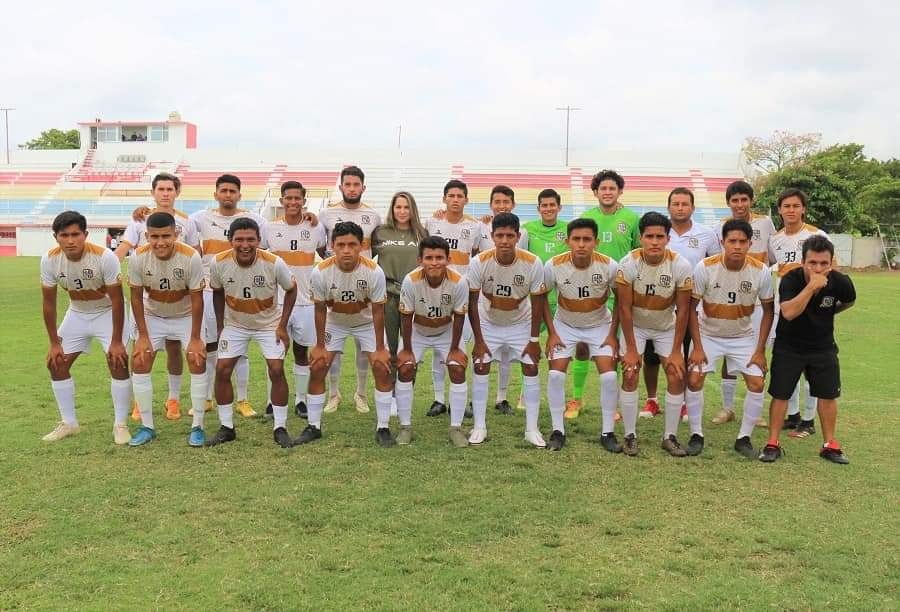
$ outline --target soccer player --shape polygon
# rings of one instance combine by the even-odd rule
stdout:
[[[335,355],[343,350],[345,340],[351,336],[358,339],[363,357],[371,361],[375,380],[376,428],[376,442],[383,447],[393,446],[396,442],[389,429],[393,382],[390,377],[390,354],[385,344],[384,319],[384,305],[386,299],[385,274],[371,259],[362,256],[364,235],[361,227],[353,221],[334,224],[331,233],[331,249],[334,254],[318,264],[313,270],[310,281],[311,295],[315,308],[316,344],[310,354],[311,369],[308,398],[308,425],[296,440],[295,444],[309,443],[321,438],[321,423],[325,399],[325,379]]]
[[[309,281],[314,264],[317,250],[323,247],[327,241],[325,231],[321,224],[311,225],[304,215],[306,190],[302,184],[296,181],[286,181],[281,186],[281,196],[279,201],[284,209],[284,216],[261,227],[263,243],[268,245],[269,251],[284,260],[294,276],[297,286],[297,294],[288,327],[294,357],[295,403],[295,414],[302,419],[307,417],[306,393],[310,372],[307,350],[315,344],[314,308],[309,296]],[[283,304],[284,293],[279,290],[279,304]],[[271,406],[271,399],[266,413],[268,414]]]
[[[335,225],[344,222],[353,222],[362,229],[363,235],[361,249],[361,256],[372,259],[371,242],[372,232],[382,224],[381,216],[370,206],[362,202],[362,197],[365,191],[365,176],[362,170],[355,166],[349,166],[342,169],[340,176],[340,190],[343,200],[319,212],[319,220],[325,228],[330,242]],[[355,409],[360,413],[369,413],[369,408],[367,397],[367,378],[369,365],[368,360],[363,354],[358,339],[354,338],[356,345],[357,388],[354,397]],[[343,352],[339,351],[333,357],[329,380],[329,398],[324,411],[330,413],[337,410],[342,400],[339,389],[339,375]],[[318,252],[323,259],[329,255],[327,245]]]
[[[457,447],[467,447],[468,441],[461,428],[464,416],[467,393],[465,370],[468,360],[460,346],[468,303],[468,279],[448,266],[451,250],[448,241],[439,236],[429,236],[419,242],[419,267],[403,278],[400,301],[402,347],[397,356],[398,378],[395,389],[400,425],[397,444],[407,444],[412,440],[411,419],[413,396],[413,383],[418,363],[422,362],[426,350],[431,348],[433,361],[446,366],[451,380],[450,399],[450,421],[449,440]]]
[[[129,259],[128,270],[132,311],[137,334],[133,344],[132,377],[134,397],[138,405],[142,425],[128,443],[132,446],[140,446],[156,438],[152,410],[153,391],[151,373],[156,354],[171,340],[185,348],[191,379],[191,402],[194,422],[189,435],[188,444],[195,447],[203,446],[205,439],[201,426],[207,389],[205,345],[201,337],[203,318],[203,268],[200,255],[196,250],[179,241],[179,231],[175,217],[167,212],[154,212],[146,219],[145,244],[137,249]]]
[[[781,314],[776,331],[771,364],[772,374],[768,390],[772,398],[770,409],[770,434],[768,442],[758,458],[765,462],[774,462],[784,454],[779,444],[779,435],[787,408],[787,401],[798,383],[801,372],[807,375],[812,394],[818,399],[818,410],[824,443],[819,455],[824,459],[840,464],[850,463],[835,437],[837,414],[837,401],[841,388],[838,349],[834,339],[834,316],[854,305],[856,298],[855,288],[849,277],[833,269],[834,247],[828,239],[821,235],[812,235],[802,243],[802,267],[796,267],[782,276],[779,288]]]
[[[619,445],[612,431],[602,431],[601,443],[606,450],[636,456],[639,451],[636,437],[637,403],[638,399],[637,388],[642,355],[647,341],[652,340],[667,377],[666,406],[680,406],[684,390],[685,366],[682,345],[688,323],[692,286],[692,272],[689,261],[667,248],[671,223],[667,217],[655,212],[648,212],[640,218],[639,226],[641,247],[626,255],[619,264],[616,281],[616,292],[621,330],[620,345],[624,345],[622,386],[619,397],[625,435],[623,447]],[[704,446],[698,418],[691,417],[692,434],[687,453],[693,455],[699,454]],[[680,415],[680,411],[666,410],[666,429],[673,432]]]
[[[255,221],[259,227],[264,227],[266,222],[261,216],[238,207],[241,197],[241,182],[238,177],[230,174],[224,174],[216,179],[214,196],[218,204],[217,208],[198,211],[189,217],[199,240],[207,288],[204,294],[204,335],[207,353],[208,398],[212,397],[215,384],[217,352],[218,348],[218,331],[209,278],[211,265],[217,255],[231,249],[228,232],[231,224],[237,218],[249,218]],[[249,362],[245,355],[238,362],[235,368],[237,388],[237,410],[243,417],[251,417],[256,415],[248,399],[247,393],[249,382]],[[207,401],[207,410],[212,410],[212,402]]]
[[[693,293],[690,317],[690,327],[693,344],[688,370],[688,390],[686,396],[688,415],[697,422],[692,423],[692,429],[701,427],[704,403],[703,388],[706,373],[713,371],[718,358],[724,358],[730,372],[742,372],[747,388],[741,426],[734,445],[734,450],[748,458],[757,457],[750,441],[753,429],[762,412],[765,375],[767,369],[765,348],[774,313],[774,293],[768,266],[748,255],[754,231],[747,221],[730,220],[722,226],[722,254],[706,258],[695,266],[693,274]],[[663,447],[675,456],[684,456],[673,430],[664,433]],[[763,313],[759,328],[754,331],[752,316],[758,302],[762,304]]]
[[[288,394],[288,386],[284,371],[284,355],[290,343],[287,327],[292,314],[297,291],[297,285],[287,264],[279,257],[260,248],[261,237],[259,224],[251,218],[242,217],[233,220],[227,231],[232,249],[217,254],[210,268],[210,284],[212,289],[219,343],[216,367],[216,400],[221,427],[207,444],[212,446],[233,441],[236,437],[233,415],[234,390],[231,381],[231,375],[240,357],[247,354],[249,341],[254,339],[266,361],[269,379],[272,385],[271,395],[274,417],[273,440],[283,448],[290,448],[294,444],[286,429]],[[279,289],[284,291],[283,304],[279,307],[277,296]]]
[[[47,361],[53,391],[62,421],[45,437],[44,441],[57,441],[81,432],[75,411],[75,385],[70,373],[71,367],[81,353],[89,352],[91,341],[97,338],[106,353],[109,371],[112,379],[110,387],[114,411],[113,437],[116,444],[127,444],[131,438],[126,422],[131,398],[131,382],[129,378],[127,353],[123,342],[124,302],[120,279],[120,264],[115,255],[103,246],[87,243],[87,222],[84,216],[74,211],[65,211],[56,216],[52,225],[54,237],[58,245],[42,257],[40,267],[41,273],[43,318],[50,342]],[[68,291],[70,304],[61,325],[57,326],[57,287]]]
[[[597,225],[593,220],[581,218],[568,223],[566,245],[570,252],[557,255],[544,264],[544,278],[547,289],[558,291],[558,303],[549,330],[547,353],[550,364],[547,387],[547,394],[553,429],[547,447],[559,451],[566,441],[564,421],[566,372],[577,344],[581,342],[588,346],[590,356],[597,368],[600,380],[600,404],[602,419],[601,431],[613,431],[617,396],[616,358],[618,350],[616,335],[618,315],[611,316],[607,307],[608,295],[614,287],[617,265],[611,258],[595,251],[597,240]]]
[[[520,237],[518,217],[511,213],[499,213],[492,219],[492,236],[495,248],[483,252],[471,261],[468,277],[470,290],[469,303],[469,315],[474,337],[473,357],[474,373],[472,391],[474,425],[469,438],[469,444],[481,444],[487,437],[486,410],[490,364],[505,351],[510,359],[520,362],[524,379],[523,392],[526,410],[525,440],[542,449],[546,444],[538,428],[540,393],[538,366],[540,355],[539,336],[542,321],[545,317],[546,293],[541,262],[535,255],[516,247]]]

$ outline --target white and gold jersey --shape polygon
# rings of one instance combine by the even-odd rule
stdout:
[[[295,278],[298,290],[295,305],[307,305],[311,304],[309,296],[309,280],[315,261],[317,249],[325,247],[327,242],[325,230],[320,222],[314,227],[305,222],[294,225],[288,225],[282,218],[273,222],[267,223],[262,232],[263,241],[268,247],[269,251],[281,257],[291,270]],[[279,292],[279,303],[283,303],[283,292]]]
[[[467,311],[469,291],[467,278],[448,267],[445,277],[437,287],[433,287],[426,278],[424,271],[420,266],[407,275],[402,282],[399,309],[402,314],[412,315],[414,329],[423,336],[434,336],[442,334],[452,325],[453,313],[465,315]]]
[[[579,268],[574,264],[571,253],[563,253],[548,260],[544,266],[544,281],[548,291],[557,290],[557,305],[555,318],[575,328],[587,328],[608,325],[611,321],[611,315],[607,305],[609,294],[613,288],[618,267],[615,261],[601,253],[593,252],[590,264],[585,268]]]
[[[343,272],[338,265],[335,257],[329,257],[317,265],[313,270],[310,280],[310,297],[314,303],[325,303],[328,308],[328,320],[334,323],[349,328],[373,323],[371,303],[386,303],[386,284],[384,272],[372,259],[360,257],[358,265],[350,272]]]
[[[747,256],[745,265],[739,270],[732,271],[725,267],[722,254],[703,259],[693,270],[693,298],[700,301],[699,318],[701,333],[705,336],[731,338],[752,336],[755,332],[751,320],[757,302],[769,303],[775,300],[771,274],[767,266],[753,257]]]
[[[164,318],[186,317],[191,314],[191,293],[202,291],[204,284],[203,268],[199,252],[183,243],[176,243],[173,255],[168,260],[161,260],[153,252],[149,244],[138,248],[128,259],[128,279],[130,287],[143,287],[145,313]]]
[[[514,261],[508,265],[503,265],[496,261],[494,248],[480,254],[472,259],[468,272],[469,291],[479,291],[481,295],[479,302],[479,314],[482,319],[496,326],[508,326],[531,320],[531,305],[530,296],[548,293],[544,282],[543,265],[537,256],[525,250],[516,249]]]
[[[146,232],[146,220],[149,215],[158,212],[168,212],[173,215],[178,232],[178,241],[195,248],[199,243],[195,228],[188,215],[181,211],[176,210],[172,211],[161,211],[157,208],[153,208],[143,220],[139,221],[131,220],[125,230],[121,238],[122,242],[126,243],[133,249],[139,248],[147,243]]]
[[[774,234],[769,241],[769,255],[777,267],[777,274],[779,279],[792,270],[802,265],[802,247],[805,240],[814,235],[820,235],[828,237],[825,232],[809,224],[804,224],[799,231],[788,235],[783,229]]]
[[[431,218],[426,221],[426,228],[429,235],[443,237],[450,245],[449,261],[451,268],[463,275],[466,274],[472,254],[478,250],[482,235],[481,223],[473,217],[464,214],[459,222],[453,223],[445,219],[439,219]]]
[[[112,251],[102,246],[85,242],[83,254],[78,261],[70,261],[59,246],[52,249],[42,257],[40,265],[41,281],[43,286],[50,288],[58,286],[68,292],[70,300],[70,309],[75,312],[93,314],[109,310],[112,305],[107,293],[107,287],[120,285],[120,262]]]
[[[225,298],[225,325],[252,330],[275,330],[283,313],[276,300],[278,289],[289,291],[295,286],[293,276],[284,261],[280,257],[258,248],[252,265],[245,267],[237,263],[234,250],[227,250],[216,255],[210,270],[210,285],[212,290],[223,290]]]
[[[752,238],[749,253],[750,256],[768,265],[776,262],[770,259],[769,248],[769,242],[771,238],[776,232],[772,219],[767,215],[752,213],[749,222],[752,229]],[[722,218],[722,224],[732,219],[733,217]]]
[[[261,236],[266,222],[260,215],[243,209],[237,209],[233,215],[228,216],[220,214],[217,209],[206,209],[192,214],[189,218],[196,234],[196,238],[200,245],[201,256],[208,285],[211,264],[218,254],[231,249],[228,233],[231,223],[238,218],[246,217],[255,220],[260,227]],[[261,242],[260,246],[265,249],[265,243]]]
[[[675,328],[675,311],[676,292],[693,290],[691,267],[687,259],[667,249],[660,264],[652,265],[644,261],[642,249],[638,248],[632,251],[620,261],[616,279],[617,286],[633,288],[632,313],[634,326],[652,330],[666,331]]]
[[[327,252],[331,254],[331,238],[334,227],[337,223],[352,221],[361,227],[363,232],[363,248],[361,255],[367,258],[372,258],[371,243],[371,234],[382,222],[380,215],[374,209],[365,203],[361,203],[355,208],[347,208],[342,201],[330,206],[319,212],[319,221],[326,230],[328,239]]]

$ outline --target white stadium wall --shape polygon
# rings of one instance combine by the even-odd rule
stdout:
[[[17,227],[16,254],[22,256],[41,256],[56,245],[52,232],[52,227],[48,225],[31,225]],[[88,241],[102,246],[106,246],[107,226],[88,226]]]

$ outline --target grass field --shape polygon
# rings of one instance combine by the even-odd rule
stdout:
[[[237,419],[238,441],[219,449],[188,449],[189,419],[169,423],[157,412],[160,439],[140,449],[114,447],[111,438],[112,414],[105,363],[98,348],[74,367],[82,435],[49,446],[39,440],[59,419],[43,363],[47,344],[41,321],[37,258],[0,258],[2,320],[0,465],[0,608],[81,609],[590,609],[898,609],[900,575],[900,467],[897,450],[900,386],[895,369],[900,352],[900,275],[854,274],[859,304],[839,318],[838,333],[844,376],[837,431],[852,464],[835,466],[817,457],[819,438],[784,441],[788,457],[773,465],[742,459],[731,450],[738,423],[715,427],[708,421],[720,409],[716,383],[710,380],[705,420],[708,448],[699,458],[673,459],[657,447],[663,418],[639,422],[640,458],[607,455],[595,442],[599,425],[596,379],[588,383],[591,408],[569,427],[569,444],[560,454],[525,448],[520,440],[524,417],[489,414],[490,441],[482,448],[454,449],[446,441],[447,420],[423,417],[431,398],[430,374],[419,377],[413,423],[418,438],[410,447],[380,449],[373,442],[374,415],[358,416],[349,404],[325,418],[322,442],[286,451],[274,446],[268,422]],[[265,388],[261,361],[253,361],[250,398],[262,408]],[[354,374],[350,358],[342,384],[345,399],[352,394]],[[163,367],[157,367],[156,396],[164,399]],[[303,426],[292,415],[288,427],[295,436]],[[542,426],[546,434],[550,417],[542,407]],[[219,426],[214,415],[208,415],[208,430]],[[754,445],[764,442],[764,432],[756,431]]]

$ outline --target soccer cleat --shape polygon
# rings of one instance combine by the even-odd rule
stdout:
[[[233,442],[236,438],[236,432],[234,428],[229,428],[223,425],[219,429],[213,437],[206,442],[206,446],[213,447],[224,443]]]
[[[834,463],[844,465],[849,464],[849,459],[844,455],[838,442],[832,440],[825,444],[820,451],[820,457]]]
[[[471,445],[477,445],[483,443],[487,438],[487,430],[483,429],[473,428],[470,433],[468,439],[468,443]]]
[[[783,449],[778,445],[766,444],[759,455],[759,460],[763,462],[774,462],[784,455]]]
[[[168,399],[165,404],[165,418],[168,420],[177,420],[181,418],[180,405],[178,399]]]
[[[153,429],[142,425],[131,438],[127,445],[134,447],[143,445],[150,442],[157,437],[157,432]]]
[[[524,431],[524,440],[529,443],[538,448],[546,448],[546,443],[539,431]]]
[[[495,404],[495,410],[500,413],[506,415],[510,415],[513,411],[512,407],[507,400],[503,400]]]
[[[274,417],[273,407],[271,403],[272,402],[268,402],[264,413],[264,417],[267,419],[273,419]]]
[[[294,441],[294,445],[300,445],[312,442],[321,438],[322,436],[321,429],[313,425],[308,425]]]
[[[457,448],[462,448],[467,447],[469,443],[468,439],[462,431],[460,427],[449,427],[449,439],[453,445]]]
[[[783,424],[783,429],[790,429],[792,430],[797,428],[801,421],[801,417],[799,412],[797,413],[788,415]]]
[[[752,445],[751,440],[749,436],[744,436],[736,439],[734,446],[734,450],[748,459],[753,459],[758,456]]]
[[[524,399],[521,395],[516,405],[516,410],[520,412],[524,412],[526,411],[526,407],[524,401]]]
[[[628,456],[636,456],[639,454],[639,450],[635,434],[629,434],[624,437],[623,453]]]
[[[295,413],[298,418],[307,419],[308,417],[308,409],[306,404],[304,401],[300,401],[295,404]]]
[[[337,393],[337,394],[329,396],[326,404],[324,408],[324,413],[332,413],[337,411],[342,399],[340,392]]]
[[[192,427],[189,434],[188,441],[188,445],[191,447],[204,447],[206,440],[205,433],[203,429],[199,427]]]
[[[734,420],[735,416],[734,410],[723,409],[712,419],[712,423],[717,425],[721,425],[729,422]]]
[[[367,399],[366,397],[355,393],[354,398],[355,406],[358,413],[363,414],[369,413],[370,410]]]
[[[209,413],[207,412],[212,412],[214,405],[212,401],[212,400],[207,399],[205,403],[204,412]],[[194,412],[192,407],[188,411],[188,416],[193,416]]]
[[[687,452],[679,443],[675,435],[670,435],[662,441],[661,446],[662,449],[667,451],[672,457],[682,457],[687,456]]]
[[[248,418],[257,416],[257,414],[247,399],[236,401],[236,408],[238,413],[243,417]]]
[[[77,424],[67,424],[61,421],[51,432],[43,436],[42,440],[46,442],[55,442],[67,437],[77,435],[80,431],[80,426]]]
[[[409,445],[413,440],[413,434],[411,426],[401,426],[396,437],[396,443],[399,445]]]
[[[704,448],[705,440],[703,436],[699,434],[692,434],[689,440],[687,448],[687,455],[692,456],[697,456],[701,454]]]
[[[657,400],[648,398],[643,409],[638,415],[642,418],[652,418],[656,416],[660,413],[660,409]]]
[[[126,424],[123,423],[114,425],[113,432],[114,443],[117,445],[124,445],[129,443],[131,439],[131,435]]]
[[[431,405],[426,413],[426,416],[433,417],[438,416],[448,411],[447,406],[443,403],[439,401],[435,400]]]
[[[564,419],[574,419],[578,417],[582,408],[582,400],[578,399],[572,399],[568,400],[564,414]]]
[[[618,422],[622,421],[622,416],[621,414],[617,409],[614,414],[614,423],[618,423]]]
[[[282,448],[291,448],[294,444],[286,428],[282,427],[278,427],[273,430],[273,440]]]
[[[391,432],[389,428],[378,428],[375,433],[375,438],[378,445],[385,448],[394,446],[397,443]]]
[[[136,401],[132,401],[132,406],[131,419],[136,422],[140,422],[141,420],[140,412],[139,407]]]
[[[604,449],[611,453],[621,453],[623,450],[622,445],[620,445],[614,432],[611,432],[601,434],[599,442]]]
[[[681,422],[685,423],[689,423],[689,418],[687,412],[686,404],[683,403],[681,406],[680,413]]]
[[[789,433],[789,437],[802,439],[808,437],[813,434],[815,434],[815,420],[801,420],[794,430]]]
[[[551,434],[547,443],[546,448],[550,450],[559,451],[565,446],[566,438],[565,434],[564,434],[558,430],[553,430]]]
[[[768,425],[766,420],[764,417],[760,416],[754,423],[754,427],[765,428],[767,428]]]

